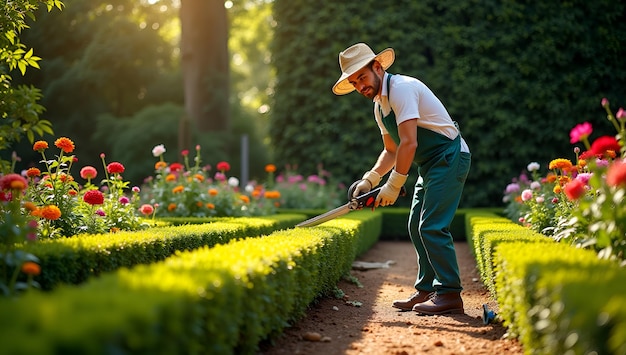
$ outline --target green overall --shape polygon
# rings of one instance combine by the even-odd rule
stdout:
[[[461,145],[461,134],[452,140],[445,136],[427,129],[417,127],[417,146],[414,159],[418,167],[419,176],[415,186],[413,199],[408,224],[409,234],[417,253],[419,270],[415,286],[417,290],[430,292],[435,291],[440,294],[462,291],[459,271],[452,236],[449,229],[459,203],[466,178],[469,172],[471,161],[470,153],[460,151]],[[397,145],[400,141],[395,115],[392,109],[387,116],[383,117],[381,108],[382,122]],[[388,95],[390,95],[390,74],[387,81]]]

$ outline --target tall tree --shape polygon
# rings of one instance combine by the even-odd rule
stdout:
[[[179,145],[187,147],[192,128],[205,132],[226,130],[230,129],[229,106],[229,75],[228,30],[227,16],[223,0],[182,0],[180,12],[181,24],[181,46],[185,99],[185,105],[187,116],[181,119],[181,132]]]

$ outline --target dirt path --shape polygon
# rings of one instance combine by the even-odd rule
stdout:
[[[337,285],[348,296],[347,301],[326,297],[310,307],[306,317],[289,329],[271,345],[264,345],[260,354],[267,355],[290,354],[322,354],[326,355],[341,354],[390,354],[395,355],[426,354],[524,354],[521,345],[515,340],[502,339],[507,330],[500,324],[484,325],[482,320],[483,304],[497,312],[497,306],[479,279],[474,260],[466,242],[455,243],[464,288],[463,295],[465,314],[444,316],[421,316],[413,312],[402,312],[390,306],[394,299],[404,298],[412,293],[417,268],[415,252],[410,242],[381,241],[358,260],[376,262],[396,261],[391,267],[364,271],[352,270],[351,274],[362,284],[361,288],[352,282],[343,280]],[[318,333],[322,338],[321,342],[305,340],[307,333]]]

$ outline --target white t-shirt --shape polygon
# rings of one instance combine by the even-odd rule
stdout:
[[[422,82],[415,78],[407,76],[395,74],[391,77],[390,83],[391,89],[391,102],[389,99],[389,88],[387,85],[387,79],[390,74],[386,72],[383,78],[381,94],[374,99],[374,116],[382,134],[387,134],[388,132],[383,123],[379,107],[381,107],[383,116],[387,116],[393,107],[397,125],[405,121],[416,118],[418,127],[430,130],[443,135],[453,140],[460,134],[449,114],[442,103],[428,87]],[[469,148],[461,136],[461,151],[465,152],[469,152]]]

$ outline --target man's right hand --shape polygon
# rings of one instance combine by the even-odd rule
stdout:
[[[372,170],[365,173],[362,179],[358,181],[356,186],[354,189],[352,198],[353,197],[355,198],[361,195],[370,191],[379,184],[381,180],[381,176],[376,172]]]

